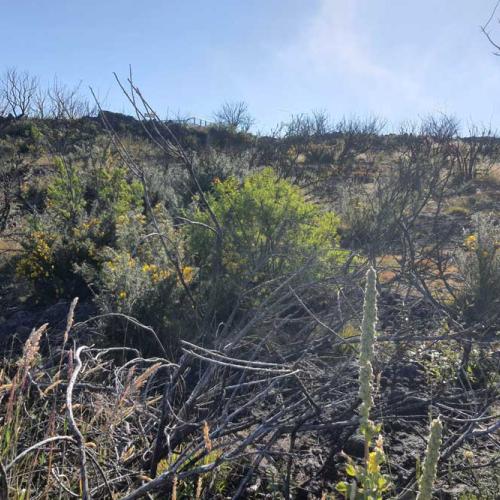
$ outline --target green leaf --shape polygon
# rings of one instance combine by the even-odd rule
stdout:
[[[352,477],[356,477],[357,473],[356,469],[352,464],[348,464],[346,467],[346,471],[347,475],[351,476]]]
[[[348,486],[344,481],[340,481],[342,482],[337,483],[336,488],[336,490],[340,492],[341,493],[346,493],[348,488]]]
[[[387,487],[387,480],[383,477],[379,477],[378,482],[378,489],[382,491]]]

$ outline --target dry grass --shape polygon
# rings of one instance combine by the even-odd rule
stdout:
[[[39,357],[40,340],[48,327],[45,325],[32,333],[26,342],[23,353],[18,362],[4,365],[0,395],[3,411],[0,425],[1,437],[0,459],[6,468],[10,495],[14,498],[37,498],[78,497],[82,494],[77,446],[67,434],[64,399],[67,382],[74,368],[72,350],[61,352],[64,363],[61,367],[44,368],[46,361]],[[75,385],[76,389],[72,407],[75,422],[85,439],[84,449],[87,456],[87,469],[93,498],[116,498],[116,482],[122,492],[129,485],[138,485],[137,473],[130,472],[130,465],[142,460],[141,450],[150,446],[142,426],[159,411],[159,398],[150,394],[151,388],[144,386],[166,362],[157,362],[148,367],[148,360],[139,359],[129,363],[127,372],[115,365],[106,350],[98,350],[84,360],[84,372]],[[25,453],[32,446],[33,452]],[[116,477],[123,477],[117,483]]]

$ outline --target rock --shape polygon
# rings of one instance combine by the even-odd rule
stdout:
[[[397,406],[396,410],[397,414],[402,415],[426,415],[428,412],[429,400],[418,396],[409,396]]]
[[[365,449],[365,442],[364,437],[359,434],[354,434],[347,439],[343,447],[343,451],[348,455],[352,457],[363,458]]]

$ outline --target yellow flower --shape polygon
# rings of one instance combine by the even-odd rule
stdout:
[[[124,291],[120,291],[118,295],[118,297],[120,300],[124,300],[127,296],[127,293]]]
[[[475,250],[477,246],[477,238],[474,234],[470,235],[465,239],[464,243],[468,250]]]
[[[377,451],[373,451],[369,453],[368,465],[367,463],[368,474],[369,473],[375,473],[379,472],[380,468]]]
[[[182,273],[184,281],[189,284],[192,280],[194,276],[194,268],[190,266],[186,266],[182,268]]]
[[[127,215],[120,215],[117,219],[117,223],[123,225],[127,224],[129,221],[129,219]]]
[[[141,224],[145,224],[146,220],[146,217],[142,214],[136,214],[135,217],[136,221],[140,223]]]
[[[171,272],[165,269],[160,269],[155,265],[151,265],[149,270],[151,274],[151,280],[153,283],[157,283],[161,281],[165,280],[171,276]]]

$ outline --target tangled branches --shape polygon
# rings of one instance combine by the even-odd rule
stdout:
[[[26,491],[33,498],[62,496],[90,498],[141,498],[151,493],[177,490],[182,494],[208,497],[230,493],[236,498],[250,494],[253,487],[250,483],[263,462],[284,473],[276,482],[285,496],[302,489],[319,492],[315,479],[321,478],[322,487],[333,478],[323,471],[330,459],[346,445],[360,423],[356,365],[351,357],[339,354],[346,346],[332,335],[311,341],[308,349],[279,345],[271,336],[237,338],[239,332],[233,332],[233,343],[228,338],[212,350],[184,340],[178,363],[157,357],[147,359],[131,348],[66,347],[67,328],[62,337],[62,349],[53,345],[46,355],[40,357],[41,328],[30,335],[20,362],[5,372],[14,373],[10,383],[2,385],[2,459],[6,483],[12,492]],[[481,407],[473,398],[478,394],[449,394],[438,401],[407,393],[398,398],[385,395],[383,380],[373,417],[388,426],[395,422],[426,422],[426,411],[441,412],[447,433],[443,447],[442,460],[448,459],[470,440],[490,438],[496,427],[495,416],[487,413],[494,399],[483,394]],[[295,464],[301,462],[301,446],[312,442],[321,443],[331,451],[322,455],[323,466],[311,471],[304,477]],[[408,489],[415,486],[413,469],[405,472]],[[75,342],[83,328],[76,323],[71,334]],[[385,378],[386,368],[378,361],[374,370]]]

